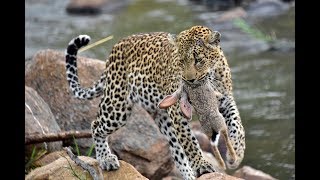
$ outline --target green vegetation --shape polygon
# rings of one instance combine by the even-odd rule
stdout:
[[[258,28],[252,27],[244,20],[241,18],[236,18],[233,22],[233,24],[239,28],[244,32],[250,35],[255,38],[263,40],[267,42],[272,42],[276,40],[276,38],[275,34],[269,35],[266,34],[259,30]]]
[[[65,167],[70,170],[71,170],[73,176],[80,180],[86,180],[87,178],[86,174],[82,174],[81,176],[81,172],[76,172],[75,169],[73,169],[70,163],[66,157],[65,157],[69,165],[69,167]],[[74,136],[73,135],[74,144],[74,148],[71,149],[74,149],[76,152],[77,156],[81,156],[80,150],[76,140]],[[92,154],[93,150],[95,146],[93,143],[86,153],[86,155],[84,155],[90,157]]]
[[[38,166],[35,164],[35,160],[36,161],[41,158],[41,157],[47,153],[47,151],[46,150],[41,148],[40,150],[37,150],[36,146],[34,144],[30,157],[26,157],[25,162],[25,174],[28,174],[31,170],[36,168]]]
[[[74,145],[73,149],[75,149],[77,156],[81,156],[80,150],[78,146],[77,142],[74,136],[73,135]],[[89,156],[89,158],[92,154],[93,150],[95,146],[93,143],[86,153],[85,156]]]
[[[73,176],[80,180],[86,180],[87,178],[85,174],[81,175],[79,175],[80,173],[75,171],[75,169],[73,169],[68,159],[64,156],[63,156],[67,161],[69,165],[69,167],[64,167],[66,168],[70,170],[71,170]]]

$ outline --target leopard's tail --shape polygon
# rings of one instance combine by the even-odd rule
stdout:
[[[103,88],[105,84],[105,73],[103,73],[98,81],[94,83],[93,87],[85,88],[81,87],[81,86],[78,79],[77,66],[77,53],[80,48],[87,45],[90,41],[90,37],[87,35],[78,35],[80,36],[76,37],[70,41],[67,48],[65,52],[66,62],[66,70],[67,80],[69,84],[70,89],[71,89],[73,94],[76,98],[83,99],[92,99],[99,96],[103,94]]]

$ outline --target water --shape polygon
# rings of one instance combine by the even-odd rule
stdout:
[[[226,53],[232,72],[234,94],[246,132],[246,142],[247,148],[242,165],[247,165],[265,172],[279,179],[295,179],[295,173],[295,102],[294,77],[295,55],[294,51],[284,52],[272,51],[255,54],[241,54],[234,50]],[[107,57],[112,45],[121,38],[133,33],[141,32],[156,31],[178,32],[193,25],[203,24],[204,22],[196,18],[200,12],[190,8],[199,8],[199,6],[189,6],[185,0],[174,1],[164,0],[128,0],[114,8],[110,5],[108,9],[104,9],[104,14],[97,16],[71,16],[64,11],[68,1],[62,0],[26,0],[26,48],[25,59],[30,58],[36,51],[49,48],[63,51],[70,39],[79,34],[87,34],[91,36],[93,42],[112,34],[114,39],[104,44],[82,53],[82,55],[103,60]],[[285,39],[293,41],[295,36],[294,27],[294,8],[287,13],[278,17],[273,17],[260,21],[255,21],[254,26],[265,32],[273,32],[278,39]],[[222,46],[226,45],[222,42]]]
[[[235,54],[231,54],[229,63],[232,68],[232,72],[234,85],[234,95],[236,99],[246,132],[246,139],[247,147],[245,157],[243,163],[264,171],[279,179],[295,179],[295,117],[295,73],[294,69],[295,65],[295,52],[265,52],[254,55],[242,56]],[[274,32],[278,39],[284,39],[294,41],[295,34],[294,29],[294,8],[287,13],[278,17],[273,17],[256,23],[255,27],[262,29],[266,32]]]

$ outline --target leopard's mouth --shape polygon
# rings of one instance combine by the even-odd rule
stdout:
[[[182,80],[186,83],[190,85],[199,85],[205,82],[208,76],[208,73],[204,74],[199,78],[197,79],[190,79],[188,80],[184,77],[182,77]]]

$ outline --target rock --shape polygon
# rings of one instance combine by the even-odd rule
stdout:
[[[64,53],[51,50],[45,50],[37,53],[32,60],[26,62],[25,80],[26,84],[36,89],[38,92],[49,105],[56,119],[62,130],[88,130],[92,121],[95,120],[98,110],[98,106],[100,102],[100,98],[86,101],[75,99],[70,91],[66,79]],[[127,125],[121,128],[112,135],[109,140],[112,148],[120,158],[130,163],[136,167],[138,171],[142,173],[150,179],[167,175],[170,172],[174,165],[169,149],[168,143],[166,139],[159,131],[157,126],[149,114],[141,108],[133,108],[134,111],[128,120]],[[95,80],[98,80],[105,67],[105,63],[101,61],[82,57],[78,57],[78,68],[79,78],[83,87],[91,86]],[[86,139],[78,139],[76,140],[81,151],[80,153],[83,154],[89,149],[93,142],[91,138]]]
[[[212,179],[217,180],[243,180],[243,179],[236,177],[225,174],[218,172],[213,172],[215,173],[210,173],[204,174],[198,178],[196,179],[199,180],[214,180]]]
[[[269,51],[273,51],[286,52],[294,52],[295,50],[295,43],[294,41],[290,41],[283,39],[279,39],[276,41],[272,42],[271,46],[270,47]]]
[[[216,160],[212,154],[208,152],[203,151],[204,158],[209,162],[215,167],[216,167],[217,172],[225,173],[225,171],[219,168],[218,162]],[[169,173],[167,177],[161,179],[164,180],[183,180],[183,178],[179,171],[175,166],[170,173]]]
[[[60,132],[61,130],[55,119],[53,114],[50,109],[48,105],[36,91],[30,87],[26,86],[25,87],[25,136],[36,134],[40,134],[53,133]],[[62,143],[60,140],[59,142],[41,143],[38,144],[37,147],[42,147],[46,149],[46,151],[53,151],[62,149]],[[25,147],[26,151],[26,154],[29,154],[31,152],[33,145],[29,145]]]
[[[131,117],[127,120],[127,124],[112,134],[109,139],[109,143],[110,147],[115,154],[117,154],[119,158],[131,164],[142,174],[146,177],[150,179],[160,179],[166,176],[173,169],[174,165],[169,148],[168,140],[163,136],[160,132],[157,126],[151,116],[142,108],[137,105],[133,107],[133,111]]]
[[[67,156],[67,155],[66,151],[62,150],[60,151],[55,151],[50,153],[43,156],[39,159],[34,162],[35,166],[39,167],[44,166],[53,162],[61,157],[66,156]]]
[[[285,12],[290,8],[290,4],[283,2],[279,0],[258,0],[249,4],[248,9],[247,7],[247,12],[250,17],[258,18],[260,17],[264,17],[262,18],[273,16],[277,16]]]
[[[232,8],[236,6],[239,6],[242,2],[242,0],[204,0],[206,1],[201,1],[199,2],[204,2],[204,6],[205,5],[212,11],[222,11]]]
[[[68,13],[73,14],[100,14],[101,12],[101,7],[107,3],[109,1],[107,0],[70,0],[70,3],[67,5],[66,10]]]
[[[177,168],[178,167],[174,166],[170,173],[165,177],[161,179],[163,180],[183,180],[183,178],[181,174]]]
[[[243,166],[243,167],[237,170],[233,175],[233,176],[246,179],[247,180],[276,180],[275,178],[259,170],[257,170],[249,166]]]
[[[203,151],[204,159],[205,159],[215,167],[216,172],[225,173],[223,174],[227,173],[222,169],[220,167],[216,159],[213,155],[212,153],[207,152]]]
[[[179,178],[174,176],[168,176],[161,179],[164,180],[183,180],[183,178]]]
[[[91,122],[96,119],[96,115],[98,111],[98,106],[100,102],[100,98],[85,101],[74,98],[71,91],[69,90],[68,83],[66,79],[65,60],[64,53],[62,52],[51,50],[43,50],[36,53],[31,61],[25,61],[25,84],[35,89],[45,102],[47,102],[58,124],[63,131],[74,130],[90,130]],[[90,58],[78,57],[78,70],[80,82],[83,87],[88,87],[93,85],[94,81],[98,80],[105,67],[105,63],[103,61],[91,59]],[[87,150],[92,144],[92,138],[87,139],[77,139],[77,142],[80,149],[84,148]]]
[[[229,21],[233,20],[237,18],[245,18],[247,15],[246,11],[241,7],[236,7],[238,8],[234,8],[223,13],[219,16],[215,22],[220,22]]]
[[[212,150],[210,142],[208,138],[205,134],[200,131],[196,130],[193,130],[193,132],[195,136],[198,141],[200,146],[203,151],[210,152],[212,153]]]
[[[92,179],[91,175],[86,171],[79,166],[74,163],[68,156],[64,156],[66,157],[61,157],[55,161],[42,167],[37,168],[32,171],[26,176],[25,180],[40,180],[44,179],[53,180],[74,180],[79,179],[72,174],[73,173],[70,168],[72,168],[77,174],[79,176],[86,179]],[[102,171],[97,160],[90,157],[82,156],[77,156],[82,160],[91,165],[98,171],[102,172],[104,179],[121,180],[148,180],[143,176],[131,165],[125,162],[120,160],[120,169],[113,171],[107,172],[109,171]]]
[[[190,126],[191,126],[193,132],[195,136],[199,143],[200,147],[203,151],[208,152],[212,154],[213,154],[213,152],[210,141],[206,135],[202,132],[200,123],[198,122],[200,121],[192,121]],[[223,159],[227,158],[226,157],[226,152],[227,150],[226,145],[223,138],[219,138],[219,142],[218,147],[220,153]]]

